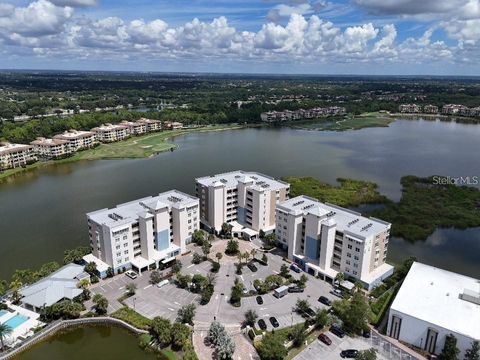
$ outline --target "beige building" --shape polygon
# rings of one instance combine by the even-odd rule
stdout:
[[[177,256],[186,252],[186,245],[191,242],[193,232],[199,228],[199,199],[176,190],[172,190],[153,197],[148,197],[119,205],[112,209],[104,209],[87,214],[91,250],[94,257],[105,263],[115,271],[132,268],[139,272],[155,267],[161,267],[171,261]]]
[[[290,185],[284,182],[256,172],[236,171],[228,173],[220,174],[196,179],[196,194],[200,201],[200,221],[205,228],[220,231],[223,223],[230,223],[233,227],[233,232],[244,235],[255,236],[260,230],[271,231],[275,228],[275,207],[277,203],[288,199]],[[246,228],[254,231],[247,231]]]
[[[95,133],[91,131],[86,131],[70,130],[63,133],[64,134],[55,135],[52,139],[63,140],[68,141],[71,151],[74,152],[81,150],[91,148],[99,142],[96,138]]]
[[[183,124],[179,122],[174,122],[166,121],[163,123],[163,127],[166,129],[170,130],[179,129],[183,128]]]
[[[96,134],[97,140],[101,142],[111,142],[120,141],[125,139],[129,136],[128,127],[124,125],[114,125],[107,123],[97,127],[90,130]]]
[[[37,160],[32,146],[28,145],[21,144],[1,143],[0,146],[0,170],[2,170],[24,166]]]
[[[372,218],[367,218],[356,212],[333,205],[321,203],[315,199],[305,196],[298,196],[276,205],[276,231],[277,241],[280,246],[287,250],[289,259],[311,274],[332,281],[338,273],[343,273],[362,282],[367,289],[372,289],[384,279],[393,273],[393,267],[386,264],[389,236],[391,224]]]
[[[146,128],[146,131],[149,132],[159,131],[162,129],[162,125],[160,120],[149,119],[145,118],[140,118],[136,123],[145,124]]]
[[[128,134],[133,135],[141,135],[146,133],[147,131],[147,125],[143,123],[139,122],[133,122],[123,121],[119,124],[125,126],[126,126]]]
[[[33,147],[34,152],[39,158],[50,159],[56,159],[68,156],[72,152],[70,148],[69,141],[60,139],[52,139],[40,137],[30,143]]]

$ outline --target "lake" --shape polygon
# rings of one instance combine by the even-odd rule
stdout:
[[[139,348],[137,338],[126,330],[116,327],[91,326],[89,327],[78,328],[63,333],[57,334],[38,344],[15,358],[19,360],[34,360],[67,359],[71,360],[100,359],[158,359],[153,353],[148,353]]]
[[[337,132],[263,128],[191,134],[175,138],[179,149],[146,159],[97,161],[55,165],[25,174],[0,184],[0,278],[8,278],[16,268],[35,268],[46,262],[54,260],[62,261],[64,249],[89,244],[85,213],[175,188],[194,195],[194,178],[211,174],[239,169],[258,171],[277,177],[286,176],[312,176],[333,184],[339,176],[376,182],[381,192],[397,201],[401,194],[399,179],[405,175],[480,176],[480,125],[457,124],[453,122],[398,120],[386,128],[371,128],[355,131]],[[426,241],[411,244],[399,239],[392,239],[388,259],[399,261],[409,255],[415,255],[422,261],[466,274],[478,276],[478,259],[473,258],[471,245],[477,250],[480,242],[480,229],[463,230],[439,230]]]

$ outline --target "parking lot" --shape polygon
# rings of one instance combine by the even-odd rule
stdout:
[[[356,338],[352,338],[347,336],[341,339],[330,332],[326,332],[326,335],[332,340],[332,344],[328,346],[317,339],[312,342],[308,347],[295,357],[294,360],[315,360],[319,359],[326,360],[336,360],[341,359],[340,352],[347,349],[366,350],[372,347],[368,340],[360,337]],[[377,352],[377,360],[386,360],[388,359],[381,354]]]

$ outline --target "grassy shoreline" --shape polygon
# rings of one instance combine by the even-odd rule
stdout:
[[[319,131],[337,131],[339,132],[353,130],[358,130],[366,128],[379,127],[387,127],[396,120],[387,113],[371,112],[373,113],[365,113],[356,116],[348,115],[342,118],[324,118],[292,122],[287,123],[286,125],[296,129]]]
[[[134,159],[151,157],[164,152],[171,151],[179,147],[175,144],[168,141],[178,136],[194,133],[210,132],[242,129],[247,126],[241,125],[228,125],[217,125],[199,128],[171,130],[130,138],[126,140],[113,143],[102,144],[92,149],[81,151],[67,158],[58,160],[40,161],[22,168],[10,169],[0,172],[0,182],[4,181],[14,176],[52,165],[70,163],[80,161]]]

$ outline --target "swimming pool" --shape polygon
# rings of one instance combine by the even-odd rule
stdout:
[[[7,321],[4,323],[12,329],[14,329],[21,325],[25,322],[29,320],[29,318],[25,316],[21,315],[15,315],[15,316],[11,318]]]
[[[6,314],[8,313],[8,312],[4,310],[0,310],[0,317],[1,317]]]

